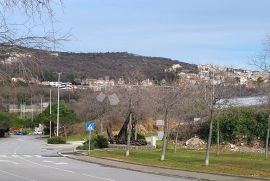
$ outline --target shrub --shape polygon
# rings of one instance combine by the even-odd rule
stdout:
[[[268,115],[269,111],[264,109],[246,108],[230,108],[220,111],[215,118],[215,121],[213,125],[213,142],[216,142],[217,128],[217,121],[219,121],[220,129],[220,138],[222,142],[228,142],[236,144],[243,143],[251,144],[259,138],[264,141],[267,129]]]
[[[3,129],[0,129],[0,138],[5,136],[5,133]]]
[[[145,140],[145,135],[138,133],[137,136],[137,140]]]
[[[97,136],[94,140],[94,147],[97,148],[102,149],[103,148],[107,148],[108,146],[108,140],[105,136],[101,135],[97,135]]]
[[[108,146],[108,140],[105,136],[101,135],[98,135],[92,138],[91,139],[90,147],[91,151],[93,149],[98,149],[107,148]],[[84,144],[78,147],[77,148],[77,149],[82,150],[88,150],[89,148],[89,140],[88,140],[83,143]]]
[[[66,139],[63,137],[51,137],[53,138],[48,138],[47,143],[50,144],[66,144]]]

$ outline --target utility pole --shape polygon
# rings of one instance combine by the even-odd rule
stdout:
[[[57,131],[56,136],[59,136],[59,97],[60,83],[60,77],[61,73],[58,73],[58,98],[57,113]]]
[[[212,85],[211,101],[210,110],[210,125],[208,139],[206,149],[205,161],[205,165],[208,166],[209,164],[210,151],[212,135],[213,125],[213,116],[214,112],[215,96],[215,70],[213,70]]]
[[[42,103],[42,99],[41,97],[40,108],[42,114],[43,110],[43,106],[42,108],[43,101]]]
[[[31,119],[33,125],[33,106],[32,97],[32,93],[31,96]]]
[[[26,114],[25,116],[26,108],[26,102],[24,102],[24,106],[23,117],[25,120]]]
[[[50,139],[52,135],[52,127],[51,123],[52,125],[51,120],[51,87],[50,89],[50,98],[49,102],[50,106]]]

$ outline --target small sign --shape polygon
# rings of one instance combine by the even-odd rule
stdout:
[[[164,135],[164,131],[159,131],[157,136],[157,140],[163,140]]]
[[[201,118],[194,118],[194,122],[197,122],[201,120]]]
[[[95,126],[95,123],[93,122],[87,122],[86,125],[86,130],[89,131],[93,131]]]
[[[156,126],[164,126],[164,120],[156,120]]]

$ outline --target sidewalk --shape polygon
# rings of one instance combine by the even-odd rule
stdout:
[[[262,179],[257,179],[253,178],[243,177],[232,176],[224,174],[214,174],[188,171],[169,169],[157,167],[146,166],[138,164],[134,164],[119,160],[113,159],[91,157],[83,155],[79,153],[73,152],[68,152],[64,153],[59,153],[59,154],[71,159],[97,164],[105,166],[113,167],[123,169],[147,173],[161,175],[175,177],[191,179],[196,180],[201,180],[222,181],[255,181],[264,180]]]

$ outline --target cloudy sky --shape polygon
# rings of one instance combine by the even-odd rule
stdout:
[[[69,31],[73,34],[72,41],[64,43],[64,49],[69,51],[82,52],[102,52],[125,51],[141,55],[166,57],[192,63],[203,64],[210,63],[238,67],[247,67],[252,56],[262,50],[262,42],[267,34],[270,33],[270,0],[175,0],[65,0],[63,9],[56,9],[56,18],[58,21],[56,28],[62,31]]]

